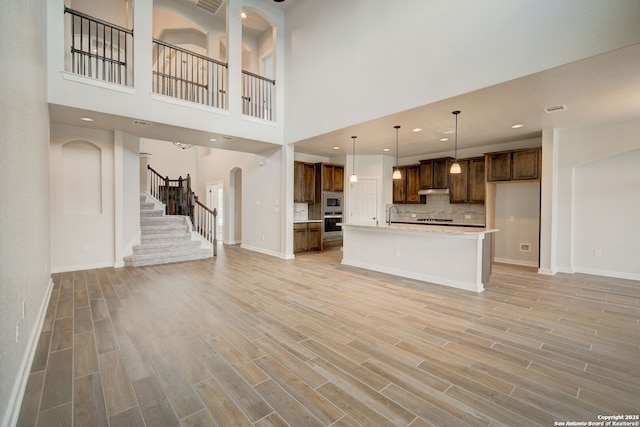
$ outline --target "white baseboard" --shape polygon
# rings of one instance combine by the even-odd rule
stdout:
[[[15,426],[18,420],[19,415],[32,364],[40,337],[54,283],[50,277],[45,296],[35,321],[34,326],[29,336],[29,340],[27,344],[27,350],[25,356],[22,361],[16,381],[14,385],[10,401],[8,406],[10,410],[5,416],[2,422],[2,427]]]
[[[574,272],[584,274],[615,278],[633,280],[640,280],[640,274],[631,273],[614,271],[604,270],[598,269],[584,268],[576,267]]]
[[[284,255],[280,253],[262,248],[252,246],[243,244],[239,246],[243,249],[245,249],[253,251],[272,256],[280,258],[283,258]]]

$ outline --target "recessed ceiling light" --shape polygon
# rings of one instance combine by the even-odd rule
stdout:
[[[443,137],[445,138],[440,138],[441,143],[442,142],[445,142],[449,140],[449,138]]]
[[[384,152],[388,152],[391,150],[388,148],[384,148],[383,150]]]
[[[440,133],[447,134],[451,134],[455,133],[455,130],[451,128],[446,128],[448,129],[443,129],[438,132]]]
[[[210,138],[209,141],[214,142],[218,141],[217,140],[216,138]]]
[[[521,124],[515,124],[510,127],[513,129],[518,129],[523,127],[525,125]]]
[[[92,118],[88,117],[81,117],[81,120],[84,121],[89,122],[93,122],[94,120]]]
[[[338,150],[341,148],[338,146],[333,146],[333,150]]]
[[[423,130],[420,128],[415,128],[411,131],[414,132],[419,132]]]

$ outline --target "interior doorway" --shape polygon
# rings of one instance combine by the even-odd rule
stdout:
[[[377,179],[358,179],[357,183],[350,183],[349,202],[349,222],[363,224],[375,224],[378,219],[377,209],[378,205],[378,184]]]
[[[242,170],[239,168],[234,168],[230,171],[229,178],[229,187],[227,213],[226,228],[229,236],[228,241],[229,244],[237,244],[242,242]]]
[[[216,223],[216,237],[218,240],[222,240],[224,221],[224,191],[222,183],[215,183],[211,184],[207,184],[206,193],[207,191],[207,197],[206,204],[209,209],[217,209]]]

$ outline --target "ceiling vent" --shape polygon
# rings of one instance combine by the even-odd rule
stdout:
[[[556,105],[558,106],[553,106],[547,107],[543,109],[547,114],[553,113],[561,111],[565,111],[568,109],[566,105]]]
[[[223,6],[224,2],[224,0],[195,0],[195,6],[200,8],[213,14],[216,14],[221,7]]]
[[[135,125],[147,127],[149,127],[153,125],[153,123],[141,120],[133,120],[132,124],[133,123]]]

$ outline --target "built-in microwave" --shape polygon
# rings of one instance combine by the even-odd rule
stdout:
[[[342,196],[343,196],[341,192],[323,192],[323,209],[324,213],[341,212],[343,209],[343,201]]]

